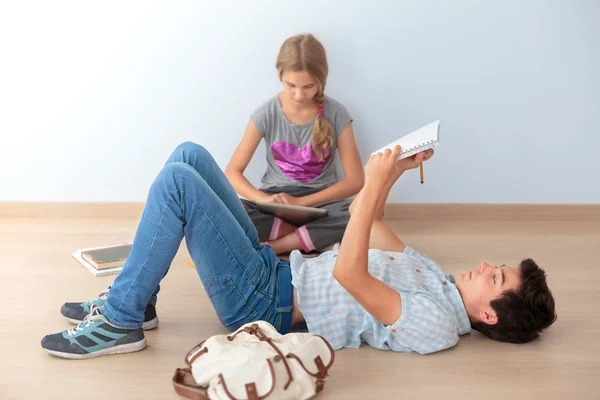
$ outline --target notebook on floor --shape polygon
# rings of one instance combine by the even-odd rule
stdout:
[[[102,276],[119,274],[123,267],[132,245],[132,242],[125,242],[121,244],[106,246],[100,246],[76,250],[72,255],[78,262],[92,273],[95,277]]]

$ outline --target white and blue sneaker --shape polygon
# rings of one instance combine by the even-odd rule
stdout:
[[[89,313],[80,324],[73,328],[62,332],[45,336],[41,341],[41,345],[46,351],[54,356],[71,359],[84,359],[106,355],[140,351],[146,347],[146,340],[142,329],[125,329],[119,328],[109,323],[105,316],[100,313],[97,305],[92,305]]]
[[[74,324],[80,324],[90,312],[92,306],[96,306],[101,307],[106,302],[110,289],[110,285],[106,290],[100,293],[97,298],[89,301],[81,302],[66,302],[61,308],[61,314]],[[144,321],[142,327],[143,330],[150,330],[156,328],[159,322],[155,306],[149,303],[145,311]]]

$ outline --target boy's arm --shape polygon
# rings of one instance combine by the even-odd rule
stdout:
[[[382,217],[385,205],[391,189],[396,180],[392,182],[387,182],[384,187],[378,201],[375,212],[375,219],[379,219]],[[351,215],[356,208],[356,204],[359,198],[365,190],[363,188],[359,193],[355,199],[352,202],[349,208],[349,212]]]
[[[434,151],[432,149],[419,155],[416,155],[410,158],[396,162],[384,186],[378,201],[370,234],[369,248],[379,249],[384,251],[403,252],[406,246],[403,242],[383,219],[384,208],[391,189],[399,178],[406,170],[417,168],[420,164],[433,156]],[[363,192],[362,190],[351,204],[349,210],[351,215],[356,209],[359,198]]]
[[[388,224],[383,220],[383,212],[390,191],[397,179],[397,177],[391,179],[386,183],[380,196],[376,207],[369,237],[369,248],[378,249],[385,251],[400,252],[404,251],[406,245],[396,234]],[[349,210],[351,215],[355,212],[358,202],[364,191],[361,191],[351,204]]]
[[[366,168],[366,182],[358,197],[354,201],[354,207],[342,241],[333,271],[333,276],[365,309],[369,314],[382,323],[388,325],[393,324],[400,316],[402,309],[400,294],[381,281],[373,277],[368,270],[369,240],[372,226],[379,201],[383,193],[387,178],[390,174],[400,150],[399,146],[392,151],[387,150],[370,158]]]
[[[379,218],[389,191],[393,184],[406,169],[417,167],[426,158],[430,158],[433,152],[427,154],[421,153],[410,159],[395,161],[401,149],[398,145],[393,151],[387,150],[370,158],[366,168],[366,181],[365,185],[351,206],[351,217],[344,235],[333,272],[334,277],[365,309],[372,316],[383,324],[390,325],[397,321],[401,314],[402,308],[400,294],[383,282],[372,276],[368,270],[368,261],[369,243],[374,227],[379,232],[387,232],[386,238],[392,231]],[[376,217],[380,220],[374,224]],[[399,242],[404,244],[394,235]]]

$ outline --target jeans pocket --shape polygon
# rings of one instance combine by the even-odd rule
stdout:
[[[246,300],[229,275],[222,277],[215,277],[206,279],[204,286],[208,296],[211,301],[219,319],[225,328],[233,332],[246,323],[256,320],[258,313],[253,308],[249,306]]]

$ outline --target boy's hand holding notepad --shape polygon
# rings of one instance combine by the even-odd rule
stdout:
[[[393,148],[399,144],[402,150],[397,159],[399,160],[407,158],[419,153],[424,152],[435,147],[439,144],[439,121],[435,121],[391,143],[372,153],[372,155],[382,153],[387,149],[393,150]],[[422,184],[423,182],[423,165],[421,162],[420,167],[420,178]]]

